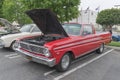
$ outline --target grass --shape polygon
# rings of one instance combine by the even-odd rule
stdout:
[[[120,42],[118,42],[112,41],[112,42],[107,45],[110,46],[120,47]]]

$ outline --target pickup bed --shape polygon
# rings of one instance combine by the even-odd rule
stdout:
[[[24,56],[28,59],[33,61],[36,62],[47,65],[50,67],[55,67],[59,71],[66,71],[69,67],[71,63],[71,61],[81,56],[91,52],[94,51],[96,51],[96,53],[102,53],[104,50],[104,45],[110,42],[111,40],[111,35],[109,32],[105,32],[97,34],[96,33],[94,28],[93,25],[89,24],[70,23],[66,23],[62,25],[61,25],[57,19],[56,15],[51,11],[47,9],[35,9],[26,12],[32,19],[43,33],[43,35],[37,36],[32,36],[21,38],[16,41],[16,51]]]

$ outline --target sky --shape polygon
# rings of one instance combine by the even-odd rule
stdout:
[[[115,8],[114,4],[115,5],[120,5],[120,0],[81,0],[80,9],[82,8],[82,10],[86,10],[89,6],[89,9],[95,11],[96,8],[100,6],[100,8],[98,9],[102,10],[110,8],[114,8],[113,7]],[[120,9],[120,6],[119,7]]]

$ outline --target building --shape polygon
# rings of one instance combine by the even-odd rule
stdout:
[[[85,11],[87,10],[81,10],[78,18],[74,19],[71,21],[69,22],[74,22],[86,24],[92,24],[96,25],[96,21],[97,15],[98,13],[94,11],[90,10]]]

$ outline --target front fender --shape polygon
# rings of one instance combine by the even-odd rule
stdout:
[[[62,49],[58,50],[54,50],[50,53],[52,53],[52,57],[56,58],[56,64],[60,64],[58,63],[62,60],[61,59],[63,56],[64,55],[69,52],[73,52],[72,53],[74,52],[70,49]],[[74,54],[73,53],[73,55],[74,55]]]

